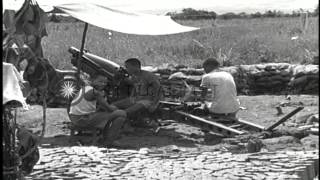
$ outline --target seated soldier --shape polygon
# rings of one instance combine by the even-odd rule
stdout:
[[[202,99],[204,100],[205,96],[207,95],[208,89],[211,90],[212,95],[211,96],[211,102],[204,102],[209,111],[214,119],[236,120],[236,114],[239,109],[240,105],[239,101],[237,97],[237,92],[235,83],[233,77],[229,72],[219,71],[219,63],[215,58],[210,58],[203,62],[203,67],[206,74],[202,76],[202,81],[200,86],[202,90]]]
[[[70,119],[76,126],[94,128],[100,129],[104,129],[104,140],[107,144],[111,144],[114,140],[118,138],[121,128],[126,119],[126,112],[122,110],[119,110],[116,106],[108,104],[104,96],[103,89],[105,87],[108,80],[103,75],[99,75],[91,77],[91,85],[85,85],[83,93],[83,87],[79,92],[72,102],[70,109]],[[102,111],[97,109],[97,102],[101,107]],[[111,123],[111,127],[109,126]]]
[[[146,111],[153,112],[157,108],[160,98],[161,94],[160,90],[161,88],[159,80],[157,76],[150,72],[141,69],[141,63],[137,58],[132,58],[125,61],[125,67],[127,71],[131,76],[130,79],[133,86],[133,90],[129,97],[112,103],[119,108],[125,110],[129,118],[136,118],[136,115],[140,115]]]

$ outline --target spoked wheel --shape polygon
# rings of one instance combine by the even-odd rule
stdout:
[[[68,102],[72,101],[72,100],[76,95],[79,92],[80,88],[77,83],[75,79],[71,78],[67,78],[69,79],[64,79],[61,83],[60,88],[60,92],[59,90],[60,95],[66,99],[67,99]]]
[[[60,96],[64,98],[65,99],[67,104],[66,103],[68,115],[69,115],[69,113],[72,101],[78,93],[79,92],[81,88],[78,84],[76,80],[72,78],[66,78],[68,79],[63,79],[63,80],[60,85],[60,91],[59,89]],[[80,98],[79,101],[80,103]]]

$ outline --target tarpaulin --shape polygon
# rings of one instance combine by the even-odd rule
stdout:
[[[3,87],[3,104],[6,104],[7,102],[15,100],[21,103],[26,110],[28,107],[25,101],[25,98],[21,89],[20,84],[23,81],[21,76],[13,64],[3,62]]]
[[[199,28],[184,26],[181,25],[172,20],[170,16],[163,16],[144,14],[140,13],[126,12],[107,7],[103,5],[92,3],[67,3],[53,6],[76,18],[83,21],[96,26],[102,28],[124,33],[130,34],[145,35],[164,35],[180,33],[187,32],[199,29]]]
[[[33,2],[39,2],[40,7],[46,12],[53,10],[53,7],[57,8],[74,17],[80,20],[99,27],[102,28],[124,33],[130,34],[145,35],[163,35],[180,33],[187,32],[199,29],[199,28],[184,26],[181,25],[172,20],[170,16],[151,15],[147,14],[118,10],[111,5],[106,4],[98,1],[89,1],[71,0],[66,3],[62,0],[50,1],[33,0]],[[3,14],[6,9],[10,10],[14,10],[16,13],[22,6],[25,0],[5,0],[3,3]]]

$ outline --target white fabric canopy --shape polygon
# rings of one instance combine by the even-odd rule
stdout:
[[[183,26],[175,22],[168,16],[164,16],[152,15],[137,13],[126,12],[114,9],[97,4],[91,3],[70,3],[66,4],[62,4],[53,6],[76,18],[83,21],[101,28],[107,29],[115,31],[129,34],[146,35],[163,35],[180,33],[187,32],[199,29],[199,28]]]
[[[6,104],[7,102],[15,100],[16,101],[20,102],[23,106],[23,108],[27,109],[29,107],[28,106],[25,101],[25,96],[24,98],[23,93],[19,84],[19,82],[22,82],[22,78],[21,76],[13,64],[3,62],[2,66],[3,74],[2,78],[3,82],[2,81],[3,87],[2,85],[3,91],[3,104]]]
[[[183,26],[177,23],[170,18],[170,16],[165,16],[145,14],[133,12],[129,12],[115,9],[112,5],[106,5],[104,3],[97,1],[91,1],[70,0],[66,2],[61,0],[49,1],[52,3],[44,2],[38,0],[40,7],[46,12],[51,10],[55,7],[63,11],[71,16],[88,23],[102,28],[124,33],[130,34],[145,35],[164,35],[180,33],[187,32],[200,29],[193,27]],[[17,11],[22,7],[24,0],[4,0],[3,5],[3,14],[5,9]]]

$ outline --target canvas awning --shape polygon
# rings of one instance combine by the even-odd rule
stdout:
[[[199,29],[199,28],[184,26],[181,25],[172,20],[169,16],[163,16],[144,14],[139,13],[127,12],[122,11],[107,7],[103,5],[92,3],[70,3],[66,4],[62,4],[56,5],[53,6],[76,18],[87,23],[94,25],[98,27],[115,31],[129,34],[146,35],[164,35],[180,33],[187,32]]]
[[[179,24],[172,20],[170,16],[156,15],[146,14],[134,12],[129,12],[116,9],[111,5],[106,5],[97,1],[89,1],[71,0],[66,3],[60,0],[48,3],[49,1],[45,2],[38,0],[40,7],[46,12],[50,11],[55,7],[63,11],[71,16],[87,23],[98,27],[115,31],[129,34],[146,35],[163,35],[174,34],[198,30],[199,28],[184,26]],[[3,14],[6,9],[10,10],[17,11],[22,7],[24,0],[16,0],[12,1],[6,0],[3,4]]]

